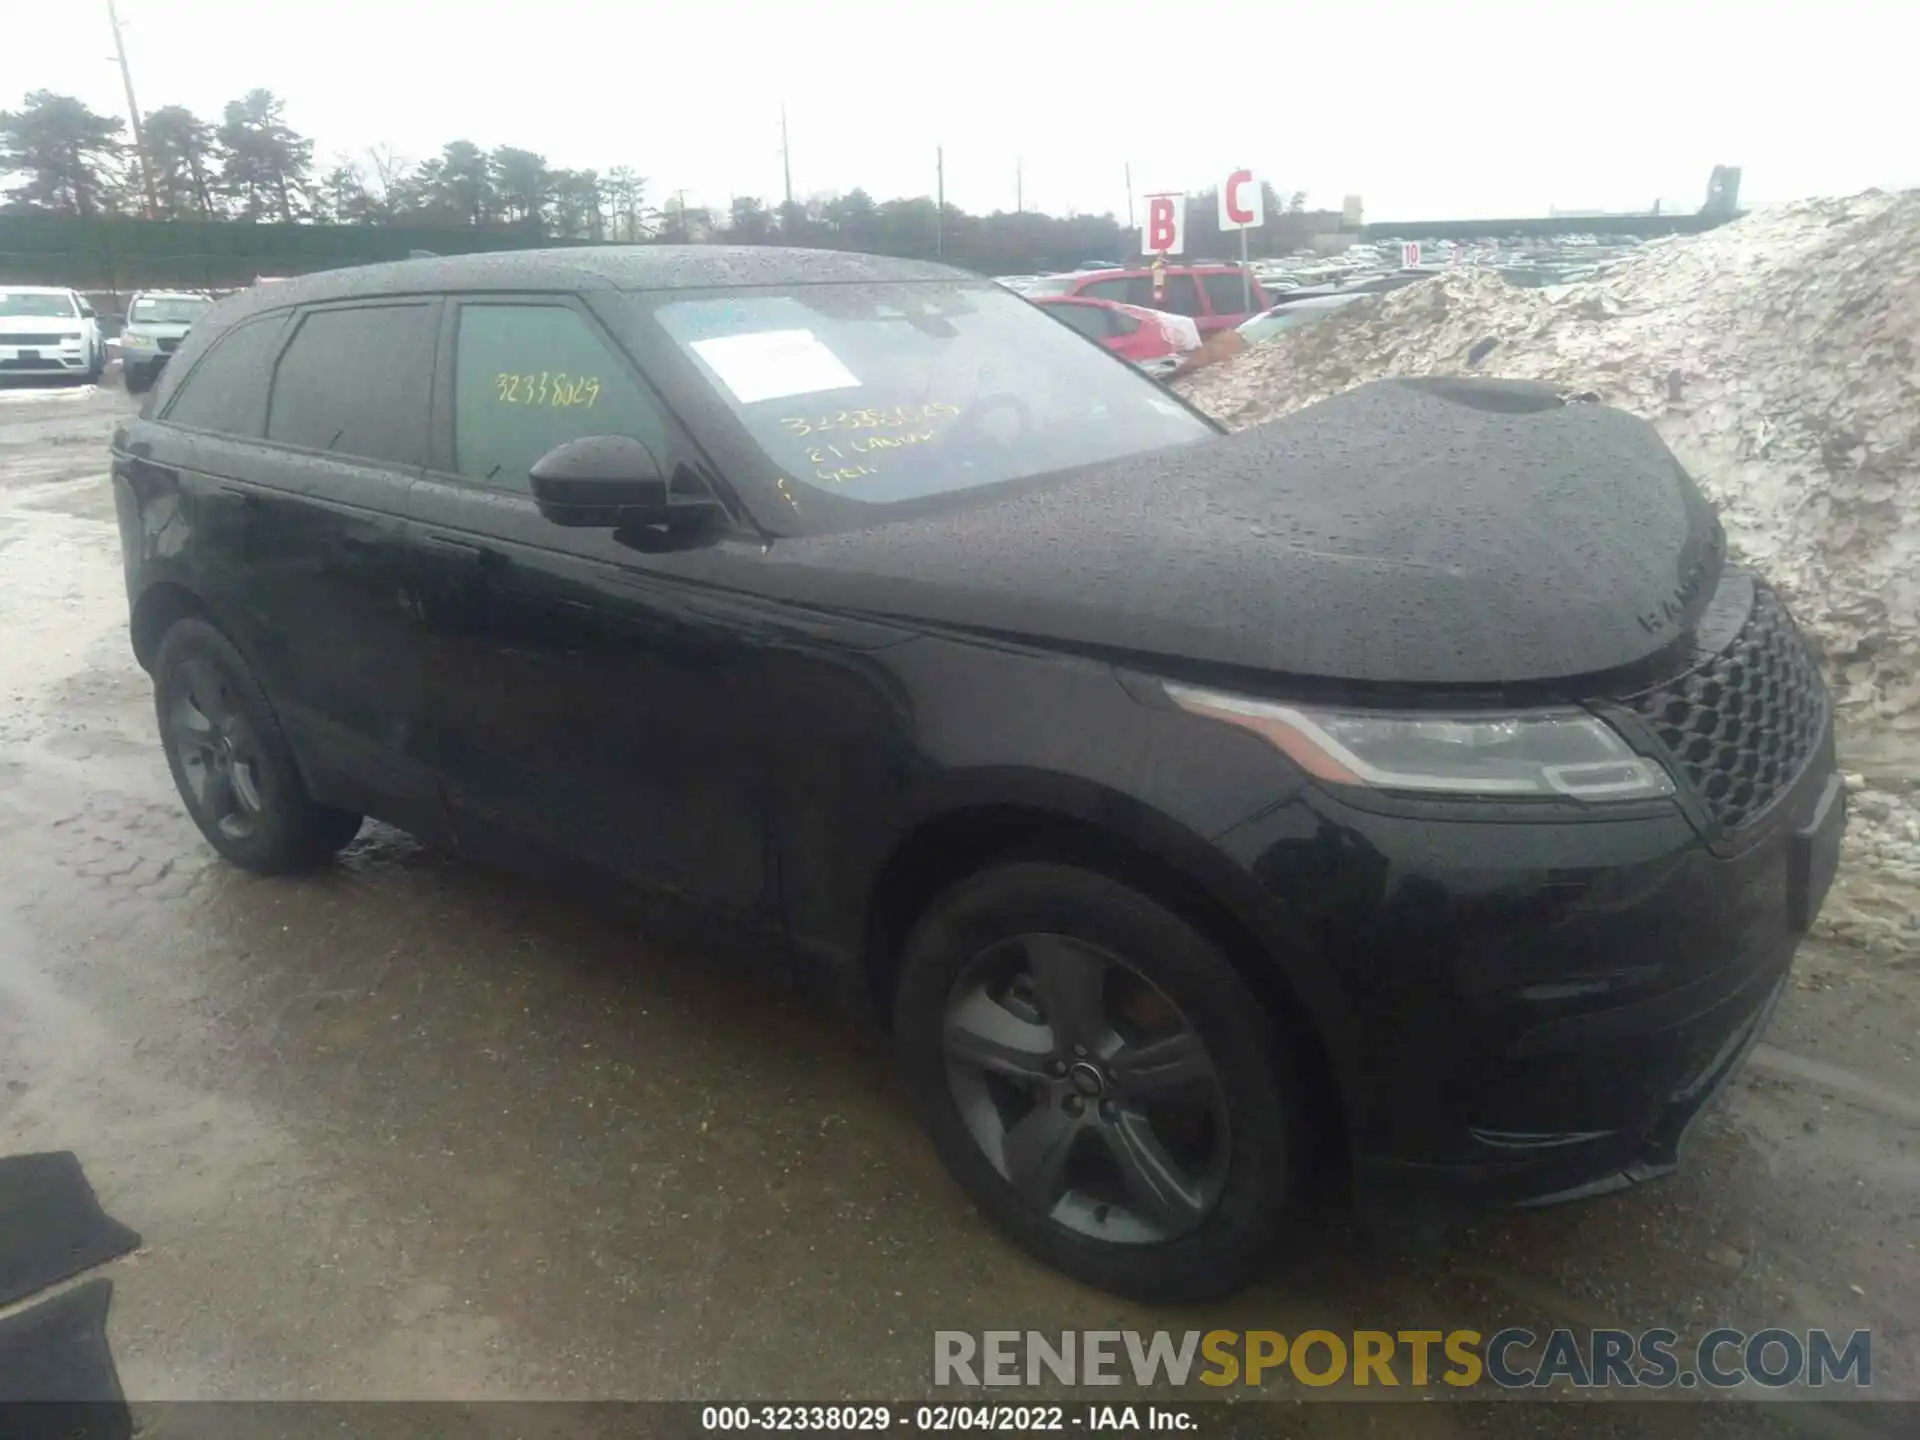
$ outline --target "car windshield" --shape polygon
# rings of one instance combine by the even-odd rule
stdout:
[[[669,299],[653,311],[658,322],[735,413],[756,445],[783,476],[816,490],[868,504],[909,501],[1108,461],[1208,437],[1214,430],[1152,382],[1002,288],[982,283],[925,282],[914,284],[830,284]]]
[[[128,315],[129,323],[164,324],[193,324],[211,307],[211,301],[202,297],[182,297],[144,297],[135,301]]]
[[[60,293],[0,291],[0,317],[77,318],[77,312],[71,297]]]

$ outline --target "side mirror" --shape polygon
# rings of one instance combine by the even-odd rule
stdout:
[[[657,461],[642,443],[628,436],[592,436],[566,442],[548,452],[531,468],[530,479],[533,496],[542,517],[561,526],[598,528],[664,523],[668,504],[668,485]]]

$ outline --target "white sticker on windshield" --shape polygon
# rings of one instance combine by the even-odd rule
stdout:
[[[848,388],[858,388],[862,383],[811,330],[789,329],[731,335],[692,342],[692,348],[741,404]]]

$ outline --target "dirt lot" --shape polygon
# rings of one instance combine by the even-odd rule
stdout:
[[[133,1398],[879,1398],[928,1394],[934,1329],[1550,1327],[1872,1327],[1875,1393],[1920,1399],[1920,975],[1911,965],[1810,945],[1766,1045],[1704,1126],[1678,1178],[1581,1207],[1487,1218],[1436,1246],[1371,1244],[1336,1213],[1309,1225],[1296,1262],[1229,1304],[1202,1313],[1145,1311],[1074,1287],[1031,1263],[992,1234],[940,1172],[878,1055],[759,979],[653,951],[619,925],[555,896],[372,829],[333,871],[299,881],[261,882],[216,863],[178,807],[156,739],[148,683],[131,658],[104,446],[129,399],[116,388],[58,390],[16,384],[0,395],[0,1152],[75,1149],[110,1211],[144,1233],[146,1248],[114,1265],[113,1349]],[[1390,1411],[1316,1407],[1318,1432],[1505,1435],[1644,1433],[1608,1407],[1422,1406]],[[1753,1433],[1753,1413],[1709,1404],[1673,1433]]]

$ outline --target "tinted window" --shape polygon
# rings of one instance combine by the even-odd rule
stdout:
[[[1247,283],[1240,274],[1218,273],[1203,276],[1202,280],[1208,301],[1215,315],[1232,315],[1245,314],[1258,309],[1261,298],[1256,294],[1252,297],[1252,306],[1248,304]]]
[[[554,446],[588,436],[618,434],[641,440],[664,465],[668,457],[665,426],[657,403],[630,377],[623,363],[579,313],[561,305],[465,304],[460,310],[455,375],[455,467],[462,476],[506,486],[526,488],[532,466]]]
[[[908,501],[1098,463],[1209,437],[1213,431],[1130,367],[1114,364],[1031,304],[996,285],[931,282],[799,285],[630,302],[651,312],[785,482],[859,503]]]
[[[1130,303],[1130,289],[1132,282],[1126,279],[1111,279],[1090,282],[1080,286],[1075,293],[1078,297]]]
[[[1192,274],[1174,274],[1166,277],[1164,296],[1157,302],[1150,300],[1143,302],[1154,308],[1183,316],[1198,317],[1205,313],[1201,304],[1199,288]]]
[[[1140,319],[1124,312],[1115,310],[1106,312],[1110,327],[1110,333],[1117,336],[1125,336],[1137,333],[1142,325]]]
[[[171,424],[258,439],[264,432],[267,382],[285,325],[285,314],[257,318],[239,325],[216,339],[208,353],[193,367],[175,391],[163,418]]]
[[[1043,307],[1047,313],[1082,334],[1097,340],[1104,339],[1108,333],[1106,321],[1109,312],[1098,306],[1062,303]]]
[[[430,389],[434,309],[424,303],[315,311],[303,318],[274,374],[266,438],[304,448],[409,466],[422,462]]]

